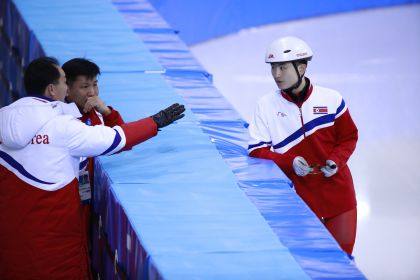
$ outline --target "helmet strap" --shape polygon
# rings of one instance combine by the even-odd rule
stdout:
[[[286,93],[297,103],[299,103],[303,101],[306,95],[308,86],[309,86],[309,82],[305,87],[301,92],[299,96],[294,93],[293,94],[293,90],[297,89],[301,84],[303,80],[305,74],[304,72],[301,76],[297,68],[297,61],[293,61],[292,63],[296,72],[298,77],[298,81],[293,85],[289,88],[284,90],[282,90]]]
[[[282,90],[290,95],[293,95],[293,90],[297,89],[301,84],[302,82],[302,78],[304,75],[303,73],[302,77],[299,73],[297,66],[297,61],[293,61],[292,64],[295,70],[298,77],[298,81],[295,84],[288,88],[284,90]]]

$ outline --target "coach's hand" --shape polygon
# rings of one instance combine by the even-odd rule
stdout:
[[[181,105],[177,103],[174,104],[152,116],[151,116],[159,128],[161,128],[166,126],[170,124],[179,119],[183,118],[184,116],[183,111],[184,113],[185,109],[184,105]]]

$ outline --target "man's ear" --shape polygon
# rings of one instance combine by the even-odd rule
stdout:
[[[306,71],[307,65],[303,63],[299,64],[297,68],[298,68],[298,71],[301,77],[302,76],[304,75]]]
[[[50,85],[47,85],[45,92],[45,96],[50,98],[53,99],[54,99],[55,95],[55,86],[52,84],[48,84]]]

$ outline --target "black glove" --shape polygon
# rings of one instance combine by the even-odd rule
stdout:
[[[152,116],[151,116],[159,128],[165,127],[166,126],[183,117],[184,117],[184,114],[182,114],[185,110],[185,109],[184,105],[181,105],[177,103],[174,104]]]

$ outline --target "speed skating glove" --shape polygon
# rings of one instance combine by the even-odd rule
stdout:
[[[177,103],[174,104],[152,116],[151,116],[154,121],[157,125],[158,129],[166,126],[172,123],[177,120],[181,119],[185,115],[182,113],[186,110],[185,109],[184,105],[181,105]]]
[[[311,168],[303,157],[299,156],[298,156],[294,158],[293,163],[293,168],[295,172],[298,176],[305,176],[309,174],[309,173],[313,171],[313,168]]]
[[[326,160],[326,166],[320,168],[321,172],[323,173],[325,177],[330,177],[337,173],[338,169],[338,167],[336,163],[334,161],[330,160]]]

